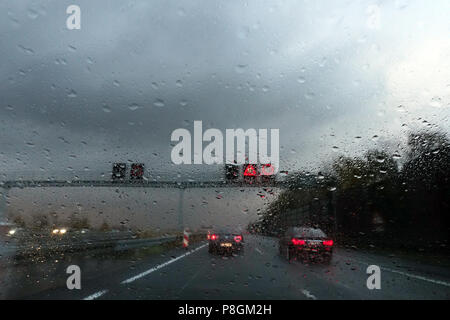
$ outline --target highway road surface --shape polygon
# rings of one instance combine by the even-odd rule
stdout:
[[[161,247],[144,250],[135,250],[125,253],[87,253],[52,257],[32,262],[20,261],[0,264],[0,298],[5,299],[207,299],[224,299],[228,300],[249,299],[435,299],[450,299],[450,269],[445,265],[431,265],[390,255],[386,256],[339,248],[335,249],[334,257],[329,265],[296,261],[289,262],[278,254],[278,243],[276,239],[262,236],[247,235],[245,239],[245,251],[237,256],[225,257],[209,254],[206,242],[195,243],[188,251],[181,248],[165,249]],[[66,286],[66,268],[73,263],[81,268],[81,289],[68,290]],[[381,290],[369,290],[366,285],[368,275],[366,272],[367,266],[375,264],[381,268]]]

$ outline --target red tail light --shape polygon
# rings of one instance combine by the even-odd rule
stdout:
[[[210,234],[207,234],[207,240],[210,240],[211,236]]]
[[[333,240],[324,240],[323,243],[324,246],[333,246],[334,243]]]
[[[210,237],[211,240],[215,240],[219,239],[219,236],[215,234],[212,234]]]
[[[235,242],[236,242],[238,243],[242,241],[242,236],[239,235],[234,237]]]
[[[306,244],[305,240],[298,239],[294,238],[292,238],[291,242],[295,245],[304,245]]]

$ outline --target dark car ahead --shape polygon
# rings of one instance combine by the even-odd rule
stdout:
[[[334,243],[321,229],[304,227],[289,227],[279,240],[279,251],[281,255],[286,257],[289,261],[293,258],[314,259],[318,258],[325,262],[330,262],[332,257]]]
[[[244,241],[242,233],[235,231],[224,230],[220,230],[215,232],[211,232],[208,236],[209,246],[209,253],[226,254],[238,253],[243,251],[243,241]]]

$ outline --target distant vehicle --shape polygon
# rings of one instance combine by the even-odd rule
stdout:
[[[57,235],[61,236],[66,234],[68,230],[66,229],[68,228],[55,228],[54,230],[53,228],[51,234],[53,235]]]
[[[280,255],[285,256],[289,262],[292,258],[319,258],[326,262],[330,262],[332,257],[334,243],[321,229],[302,227],[289,227],[279,240],[279,249]]]
[[[208,241],[209,243],[209,253],[226,254],[236,253],[239,252],[243,252],[243,245],[244,239],[241,233],[236,231],[226,230],[218,230],[220,231],[210,233]]]
[[[16,237],[20,231],[21,233],[23,229],[18,227],[11,223],[5,222],[0,222],[0,240],[6,240],[6,238]]]

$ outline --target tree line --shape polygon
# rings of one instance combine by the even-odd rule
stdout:
[[[259,221],[249,226],[250,231],[274,235],[279,235],[287,227],[293,225],[306,225],[321,228],[345,243],[365,243],[369,245],[381,246],[415,247],[424,250],[435,248],[448,250],[448,239],[450,232],[450,210],[449,206],[450,192],[450,144],[447,135],[440,130],[409,132],[406,147],[402,155],[382,149],[370,149],[361,157],[353,157],[341,156],[328,163],[318,173],[296,172],[289,180],[289,188],[282,192],[276,201],[272,202],[263,213]]]

